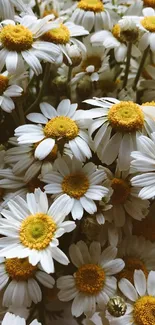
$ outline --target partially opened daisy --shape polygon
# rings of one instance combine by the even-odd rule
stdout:
[[[56,144],[58,145],[58,149],[62,147],[62,141],[63,143],[63,147],[67,143],[71,151],[76,158],[82,161],[84,161],[87,156],[88,160],[92,155],[89,146],[89,138],[87,132],[88,127],[89,111],[87,113],[81,110],[77,110],[78,104],[71,104],[70,99],[65,99],[60,102],[57,108],[57,110],[49,104],[44,102],[40,104],[40,107],[42,114],[38,113],[31,113],[27,115],[27,119],[35,123],[40,123],[39,125],[31,124],[24,125],[19,127],[15,130],[15,134],[18,138],[18,142],[21,144],[38,144],[35,150],[35,157],[41,160],[47,157]],[[84,120],[80,120],[79,115],[79,111],[85,118]]]
[[[78,160],[67,157],[67,159],[63,158],[59,158],[55,161],[54,166],[54,170],[48,174],[48,173],[44,175],[41,179],[43,182],[49,184],[44,187],[46,193],[50,194],[54,194],[58,196],[60,201],[65,202],[65,200],[70,202],[70,211],[74,219],[81,219],[85,209],[89,214],[93,214],[97,209],[96,203],[93,201],[99,201],[108,194],[109,190],[105,187],[101,185],[102,181],[106,176],[105,172],[98,170],[96,165],[90,162],[84,165]]]
[[[12,97],[18,97],[22,95],[23,90],[17,83],[19,79],[18,76],[14,75],[14,76],[9,75],[7,71],[0,74],[0,106],[2,109],[3,110],[8,113],[11,113],[12,110],[15,109],[15,105],[13,100]],[[23,77],[24,79],[24,75],[23,73]]]
[[[117,252],[117,248],[110,246],[101,252],[101,245],[97,242],[92,242],[88,248],[86,244],[82,241],[80,241],[76,244],[72,244],[69,249],[70,259],[77,269],[73,275],[68,275],[60,277],[57,281],[57,286],[60,290],[58,296],[61,301],[68,301],[73,300],[72,307],[72,316],[79,317],[83,312],[90,317],[95,313],[96,309],[96,305],[98,305],[99,309],[103,310],[109,299],[109,298],[115,294],[117,288],[116,281],[115,277],[112,276],[116,274],[124,267],[124,262],[120,259],[116,259]]]
[[[7,71],[12,74],[16,73],[20,73],[24,68],[25,64],[33,70],[36,75],[42,74],[42,67],[40,61],[43,60],[49,62],[54,62],[56,58],[60,53],[59,48],[54,44],[53,44],[39,40],[40,36],[50,29],[57,27],[58,23],[50,21],[51,17],[50,15],[38,20],[34,15],[26,15],[22,17],[16,17],[17,24],[14,20],[6,20],[1,22],[0,29],[0,44],[1,48],[0,53],[0,71],[6,63]]]
[[[20,317],[21,316],[17,316],[9,312],[7,312],[4,317],[1,324],[4,325],[26,325],[26,321],[25,319]],[[31,325],[41,325],[41,323],[39,323],[36,319],[34,320],[30,323],[28,324]]]
[[[144,107],[130,101],[120,101],[114,98],[104,97],[106,98],[96,98],[83,101],[88,104],[96,107],[88,110],[90,118],[95,118],[91,124],[89,128],[89,133],[90,137],[95,131],[97,131],[94,138],[94,146],[101,161],[106,164],[109,165],[114,162],[118,156],[118,166],[120,170],[128,170],[130,166],[130,162],[131,160],[130,155],[133,150],[137,148],[137,140],[140,135],[142,131],[148,132],[149,134],[155,130],[155,122],[145,112]]]
[[[33,301],[36,304],[42,300],[42,292],[40,287],[38,283],[39,282],[44,286],[48,288],[53,288],[55,282],[53,278],[48,274],[43,271],[36,265],[34,266],[29,263],[27,258],[20,259],[16,258],[9,259],[1,259],[0,268],[1,279],[0,288],[1,290],[6,287],[3,297],[3,306],[8,307],[11,305],[18,307],[26,306],[26,307],[30,306]]]
[[[72,231],[75,227],[75,223],[71,221],[63,221],[70,210],[70,202],[64,196],[65,202],[61,200],[59,204],[59,197],[56,205],[54,202],[49,208],[46,194],[39,189],[37,189],[34,194],[27,194],[27,198],[26,201],[19,196],[8,202],[8,207],[10,211],[4,209],[1,213],[5,217],[0,220],[0,234],[7,236],[0,239],[0,246],[3,247],[0,252],[0,256],[8,258],[23,258],[28,257],[30,262],[34,267],[39,261],[44,271],[50,273],[54,273],[54,267],[53,258],[62,264],[66,265],[69,261],[66,255],[58,248],[59,242],[57,238],[61,237],[64,233]]]
[[[115,317],[111,315],[107,312],[106,315],[109,321],[110,325],[124,325],[128,324],[137,325],[153,325],[155,322],[155,317],[154,313],[155,305],[155,293],[154,289],[155,285],[155,272],[153,271],[150,272],[147,279],[146,278],[144,273],[140,270],[135,270],[134,275],[134,285],[128,280],[124,278],[119,282],[119,288],[123,294],[127,299],[127,305],[126,311],[123,316],[119,317]]]

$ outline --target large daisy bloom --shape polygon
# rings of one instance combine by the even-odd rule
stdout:
[[[128,324],[137,325],[153,325],[155,322],[154,310],[155,306],[155,293],[154,289],[155,285],[155,272],[153,271],[150,272],[147,279],[146,278],[144,273],[140,270],[135,270],[134,275],[134,285],[128,280],[124,278],[120,280],[119,284],[119,288],[123,294],[128,300],[126,306],[126,310],[123,316],[119,317],[115,317],[111,315],[107,312],[107,317],[109,321],[110,325],[124,325]]]
[[[39,261],[45,273],[54,273],[54,266],[53,259],[57,260],[60,263],[66,265],[69,261],[66,255],[58,248],[59,242],[57,238],[61,237],[64,233],[72,231],[75,227],[75,223],[71,221],[63,221],[70,210],[70,202],[65,199],[65,205],[63,201],[59,202],[59,199],[48,208],[48,202],[46,194],[39,189],[37,189],[34,194],[27,194],[26,201],[19,197],[8,202],[8,207],[10,211],[3,209],[1,213],[5,217],[0,220],[0,234],[6,236],[0,239],[0,246],[3,247],[0,252],[0,257],[13,258],[23,258],[28,257],[30,262],[34,267]]]
[[[7,312],[4,317],[1,324],[4,325],[26,325],[26,321],[25,319],[20,317],[21,316],[17,316],[9,312]],[[41,323],[39,323],[36,319],[32,321],[29,325],[41,325]]]
[[[114,162],[118,156],[118,166],[120,170],[128,170],[130,166],[131,156],[130,158],[131,151],[136,150],[137,148],[137,140],[143,130],[143,132],[148,132],[149,134],[155,130],[155,122],[145,112],[146,108],[135,103],[130,101],[120,101],[114,98],[107,97],[103,98],[96,98],[83,101],[88,104],[96,107],[88,110],[89,114],[89,118],[95,118],[91,124],[89,128],[89,135],[91,136],[97,129],[94,139],[94,146],[101,161],[106,164],[109,165]]]
[[[59,48],[54,44],[53,44],[39,40],[40,36],[49,30],[57,27],[58,23],[50,21],[51,15],[45,17],[41,19],[37,19],[34,15],[26,15],[22,17],[16,17],[17,23],[12,20],[5,20],[1,22],[0,29],[0,44],[1,48],[0,55],[0,70],[6,65],[7,71],[11,74],[20,73],[24,68],[25,63],[33,70],[36,75],[42,74],[42,67],[40,61],[42,60],[50,62],[54,62],[56,58],[60,53]]]
[[[13,305],[17,307],[22,307],[23,305],[27,307],[31,305],[31,302],[38,303],[42,300],[42,292],[40,287],[38,283],[39,282],[44,286],[48,288],[53,288],[55,282],[53,278],[48,274],[42,271],[38,266],[34,266],[29,263],[27,258],[21,259],[16,258],[6,259],[1,258],[0,268],[1,280],[0,287],[1,291],[7,284],[7,287],[3,296],[3,305],[6,307]]]
[[[145,17],[138,17],[138,21],[137,26],[143,33],[143,34],[139,42],[139,46],[141,50],[145,50],[149,45],[152,52],[155,52],[155,26],[154,28],[155,22],[155,10],[152,8],[148,7],[148,8],[143,9],[143,16]]]
[[[84,161],[87,156],[88,160],[92,155],[89,146],[89,138],[87,132],[88,127],[89,111],[87,113],[82,110],[77,110],[78,104],[71,104],[70,99],[65,99],[60,102],[57,108],[57,110],[49,104],[44,102],[40,104],[40,107],[42,114],[38,113],[31,113],[27,115],[27,119],[35,123],[41,123],[38,125],[29,124],[18,127],[15,131],[15,134],[18,138],[18,142],[21,144],[38,144],[35,150],[35,158],[42,160],[47,157],[56,144],[62,148],[62,141],[67,143],[74,156],[79,160]],[[85,117],[84,121],[79,119],[79,113]]]
[[[101,185],[102,181],[107,176],[103,170],[98,170],[96,165],[90,162],[84,165],[78,160],[67,157],[68,159],[63,158],[59,158],[55,161],[54,166],[54,170],[50,173],[45,175],[41,179],[43,182],[49,184],[44,187],[46,193],[50,194],[54,194],[59,196],[59,201],[65,202],[65,200],[70,202],[70,211],[74,219],[81,219],[85,209],[90,215],[97,211],[97,207],[95,201],[99,201],[108,194],[109,190],[105,187]]]
[[[77,269],[73,275],[68,275],[60,277],[57,281],[57,286],[60,290],[58,296],[61,301],[68,301],[73,300],[72,307],[72,316],[79,317],[83,312],[90,317],[96,312],[96,303],[99,308],[103,310],[110,297],[114,295],[116,291],[117,285],[116,279],[112,276],[121,271],[124,266],[124,262],[120,259],[116,259],[117,252],[117,248],[109,246],[102,253],[100,244],[96,242],[91,243],[89,249],[87,246],[82,240],[76,244],[72,244],[69,249],[70,259]]]
[[[7,71],[5,72],[0,74],[0,106],[2,109],[3,110],[8,113],[11,113],[12,110],[15,109],[15,105],[13,99],[12,101],[12,97],[18,97],[22,95],[23,90],[20,86],[16,84],[18,82],[19,78],[18,76],[9,76]],[[24,78],[24,73],[23,76]]]
[[[131,180],[132,185],[141,189],[139,193],[139,197],[143,199],[149,199],[154,197],[155,195],[155,132],[153,132],[150,139],[145,136],[141,136],[139,139],[140,146],[138,150],[140,151],[134,151],[130,154],[133,159],[131,162],[131,171],[140,173],[140,175],[138,175],[134,176]]]

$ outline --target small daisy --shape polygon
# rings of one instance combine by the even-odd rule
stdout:
[[[128,324],[137,325],[153,325],[155,322],[154,310],[155,308],[155,293],[154,289],[155,285],[155,272],[151,271],[148,276],[147,281],[144,273],[140,270],[135,270],[134,275],[134,285],[129,281],[125,278],[120,280],[119,284],[119,288],[123,294],[128,300],[127,307],[126,311],[123,316],[117,317],[112,316],[108,311],[106,317],[108,318],[110,325],[124,325]]]
[[[116,274],[124,267],[124,262],[120,259],[116,259],[117,252],[117,248],[109,246],[102,253],[100,244],[97,242],[92,242],[89,248],[87,246],[83,241],[79,241],[76,245],[72,244],[70,247],[69,252],[71,260],[77,269],[73,275],[68,275],[60,277],[57,281],[57,287],[61,290],[58,294],[58,298],[62,301],[68,301],[73,300],[72,307],[72,316],[78,317],[84,312],[89,318],[96,312],[96,303],[102,311],[109,299],[109,298],[115,294],[117,288],[116,281],[115,277],[112,276]]]
[[[15,105],[12,99],[12,97],[18,97],[22,95],[23,90],[19,85],[18,87],[17,83],[19,79],[18,76],[9,76],[7,71],[5,72],[0,74],[0,106],[2,109],[3,110],[8,113],[11,113],[12,110],[15,109]],[[23,76],[24,78],[24,73]]]
[[[83,43],[76,39],[76,37],[87,35],[90,33],[88,31],[83,28],[85,27],[75,25],[73,22],[69,22],[63,23],[60,22],[59,26],[57,28],[50,30],[43,35],[42,38],[45,41],[56,44],[59,48],[62,53],[63,56],[64,54],[70,64],[72,64],[72,62],[68,55],[68,49],[72,43],[78,46],[82,52],[85,52],[86,51],[85,47]]]
[[[12,305],[19,307],[25,306],[29,307],[33,301],[35,304],[39,303],[42,299],[42,292],[40,287],[38,283],[39,282],[44,286],[48,288],[53,288],[55,282],[53,278],[48,274],[42,271],[38,266],[34,266],[29,263],[27,258],[22,259],[14,258],[9,259],[1,259],[0,266],[1,281],[0,286],[1,291],[7,284],[3,297],[3,306],[8,307]]]
[[[23,125],[19,127],[15,130],[15,134],[18,138],[18,142],[21,144],[33,144],[40,143],[35,150],[35,158],[41,160],[47,157],[56,144],[61,148],[67,143],[74,156],[79,160],[84,161],[87,156],[88,160],[92,155],[89,146],[89,138],[87,132],[88,127],[89,111],[87,113],[81,110],[77,110],[78,104],[71,104],[70,99],[65,99],[60,102],[57,108],[57,110],[49,104],[44,102],[40,104],[40,107],[42,114],[38,113],[31,113],[27,115],[27,119],[35,123],[40,123],[40,125],[35,125],[31,124]],[[85,116],[85,120],[80,120],[79,113]]]
[[[142,131],[150,133],[155,131],[155,122],[151,119],[145,114],[144,107],[130,101],[120,101],[116,99],[112,98],[104,97],[106,98],[96,98],[83,101],[88,104],[96,107],[96,108],[88,110],[89,114],[89,118],[95,118],[91,124],[89,128],[89,133],[90,137],[97,129],[94,139],[94,147],[97,152],[98,156],[102,162],[108,165],[112,164],[118,156],[118,166],[120,170],[128,170],[130,166],[130,162],[131,160],[130,155],[134,148],[137,149],[137,140],[140,135]]]
[[[74,220],[83,218],[82,217],[85,209],[90,215],[97,211],[97,207],[95,201],[99,201],[108,194],[108,189],[105,187],[100,185],[106,176],[105,172],[103,170],[101,171],[98,170],[96,165],[92,163],[88,163],[83,166],[79,160],[73,159],[71,160],[68,156],[68,159],[59,158],[55,161],[54,166],[54,170],[50,173],[41,178],[42,182],[49,184],[44,187],[46,193],[50,194],[54,194],[59,196],[59,202],[65,202],[65,199],[70,202],[70,211]]]
[[[49,30],[57,27],[58,23],[50,21],[51,15],[45,17],[41,19],[37,19],[34,15],[26,15],[22,17],[16,17],[17,23],[12,20],[6,20],[1,22],[0,29],[0,44],[1,48],[0,53],[0,72],[6,63],[7,71],[11,74],[19,73],[23,69],[24,71],[24,63],[28,65],[32,69],[37,76],[42,72],[42,68],[40,60],[44,60],[50,62],[54,62],[56,58],[60,53],[59,48],[54,44],[48,42],[40,41],[39,39],[45,32]]]
[[[155,10],[152,8],[149,7],[142,10],[144,18],[142,16],[138,18],[137,26],[143,33],[143,34],[139,42],[139,46],[142,51],[144,51],[149,45],[152,52],[155,52]]]
[[[150,139],[145,136],[141,136],[139,139],[140,146],[139,149],[141,151],[134,151],[130,154],[133,159],[131,162],[131,171],[141,173],[140,175],[134,176],[131,180],[131,184],[136,187],[141,188],[142,188],[139,193],[139,197],[143,199],[149,199],[154,197],[155,195],[155,132],[153,132]]]
[[[34,194],[28,194],[25,202],[19,195],[16,199],[8,201],[8,207],[10,211],[4,209],[1,213],[5,217],[0,220],[0,233],[6,236],[0,239],[0,244],[2,248],[0,252],[0,256],[8,258],[23,258],[28,257],[30,263],[34,266],[40,263],[44,271],[48,273],[54,273],[54,267],[53,258],[62,264],[67,265],[69,261],[66,255],[58,248],[59,242],[57,238],[61,237],[64,233],[72,231],[75,227],[75,223],[71,221],[63,221],[70,210],[70,202],[66,200],[66,197],[59,203],[59,197],[49,208],[46,194],[39,189],[37,189]]]
[[[26,325],[26,321],[25,319],[15,315],[9,312],[7,312],[4,317],[1,324],[4,325]],[[32,321],[29,325],[41,325],[41,323],[39,323],[36,319]]]

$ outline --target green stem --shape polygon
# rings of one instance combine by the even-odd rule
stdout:
[[[127,53],[127,57],[125,71],[124,79],[123,84],[123,88],[125,88],[127,84],[129,71],[130,67],[130,63],[132,48],[132,42],[128,42]]]
[[[69,66],[68,75],[67,81],[68,87],[68,98],[71,98],[71,87],[70,83],[72,74],[72,66]]]
[[[39,92],[38,96],[32,105],[26,110],[25,114],[27,114],[33,111],[39,104],[44,94],[44,92],[48,82],[50,74],[50,63],[46,63],[46,67],[45,68],[43,81],[42,86]]]
[[[147,56],[149,52],[149,45],[145,50],[142,57],[139,67],[138,72],[137,70],[137,74],[135,78],[133,86],[133,90],[136,90],[138,82],[142,72],[143,67],[145,63]]]

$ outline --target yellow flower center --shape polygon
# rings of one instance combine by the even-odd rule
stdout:
[[[0,94],[1,96],[6,89],[7,89],[9,81],[9,78],[5,76],[1,75],[0,76]]]
[[[84,264],[86,265],[82,265],[75,274],[75,280],[77,289],[81,292],[87,295],[95,295],[99,293],[102,289],[104,285],[105,279],[105,273],[103,269],[99,266],[94,264]]]
[[[1,31],[0,35],[0,39],[4,47],[10,51],[15,51],[19,52],[24,51],[30,49],[33,43],[33,35],[31,31],[27,28],[21,25],[15,25],[17,26],[10,25],[6,25]]]
[[[143,2],[146,7],[150,7],[155,8],[155,0],[143,0]]]
[[[123,270],[118,274],[117,275],[118,280],[124,278],[128,279],[132,284],[133,282],[133,275],[135,270],[142,270],[147,278],[148,274],[148,273],[147,269],[145,265],[139,258],[127,256],[128,257],[123,258],[124,262],[125,262],[125,266]]]
[[[123,101],[119,103],[112,105],[112,106],[109,111],[108,116],[109,121],[111,125],[116,131],[123,132],[132,132],[136,131],[141,130],[144,124],[144,115],[142,111],[138,105],[132,102],[128,101]]]
[[[155,101],[150,101],[152,102],[146,102],[141,105],[143,106],[155,106]]]
[[[117,204],[123,204],[127,199],[130,193],[130,186],[128,182],[122,179],[116,178],[115,177],[112,181],[111,185],[114,192],[113,191],[112,198],[112,204],[116,205]]]
[[[28,279],[33,277],[37,269],[37,266],[33,266],[29,263],[27,258],[20,259],[16,258],[12,258],[10,259],[6,259],[5,264],[6,271],[11,278],[18,281],[24,281],[28,280]]]
[[[152,242],[155,242],[155,220],[152,218],[145,217],[147,218],[143,219],[140,221],[133,219],[133,235],[139,236],[143,236],[146,240],[148,240]]]
[[[49,10],[45,9],[43,14],[43,18],[44,17],[48,15],[53,14],[55,17],[56,18],[60,17],[59,16],[58,12],[56,10],[52,9]],[[54,20],[54,19],[53,18],[53,20]]]
[[[119,24],[115,24],[112,29],[112,33],[115,38],[121,42],[123,42],[123,39],[121,37],[121,32],[120,25]]]
[[[67,176],[64,177],[62,184],[62,188],[63,192],[74,198],[79,199],[86,193],[89,187],[89,182],[87,177],[83,174],[79,174],[81,173],[77,174],[71,174]]]
[[[56,230],[56,225],[52,218],[45,214],[41,213],[36,213],[35,215],[31,215],[29,216],[23,221],[22,222],[20,230],[20,240],[24,246],[28,247],[31,249],[41,250],[47,247],[51,241],[53,237]]]
[[[46,41],[51,42],[57,44],[65,44],[69,42],[70,38],[70,32],[69,30],[65,25],[61,24],[60,27],[53,29],[47,32],[43,35],[43,39]]]
[[[80,0],[77,6],[79,6],[77,7],[86,11],[91,11],[95,12],[95,13],[104,11],[104,7],[102,1],[100,0]]]
[[[147,30],[151,32],[155,32],[155,16],[146,16],[148,17],[144,17],[141,21],[142,26]]]
[[[144,296],[140,298],[135,302],[134,307],[133,313],[134,323],[137,325],[151,325],[155,324],[155,297],[151,296]]]
[[[93,56],[89,56],[83,61],[82,66],[82,70],[85,71],[87,67],[93,65],[95,68],[96,73],[101,67],[102,62],[100,57],[96,55],[97,56],[93,55],[95,56],[91,55]]]
[[[49,137],[57,139],[61,138],[65,138],[67,140],[71,140],[75,138],[78,134],[79,130],[77,125],[73,120],[68,117],[63,116],[59,116],[54,118],[53,118],[45,125],[44,129],[44,133],[47,138]]]

